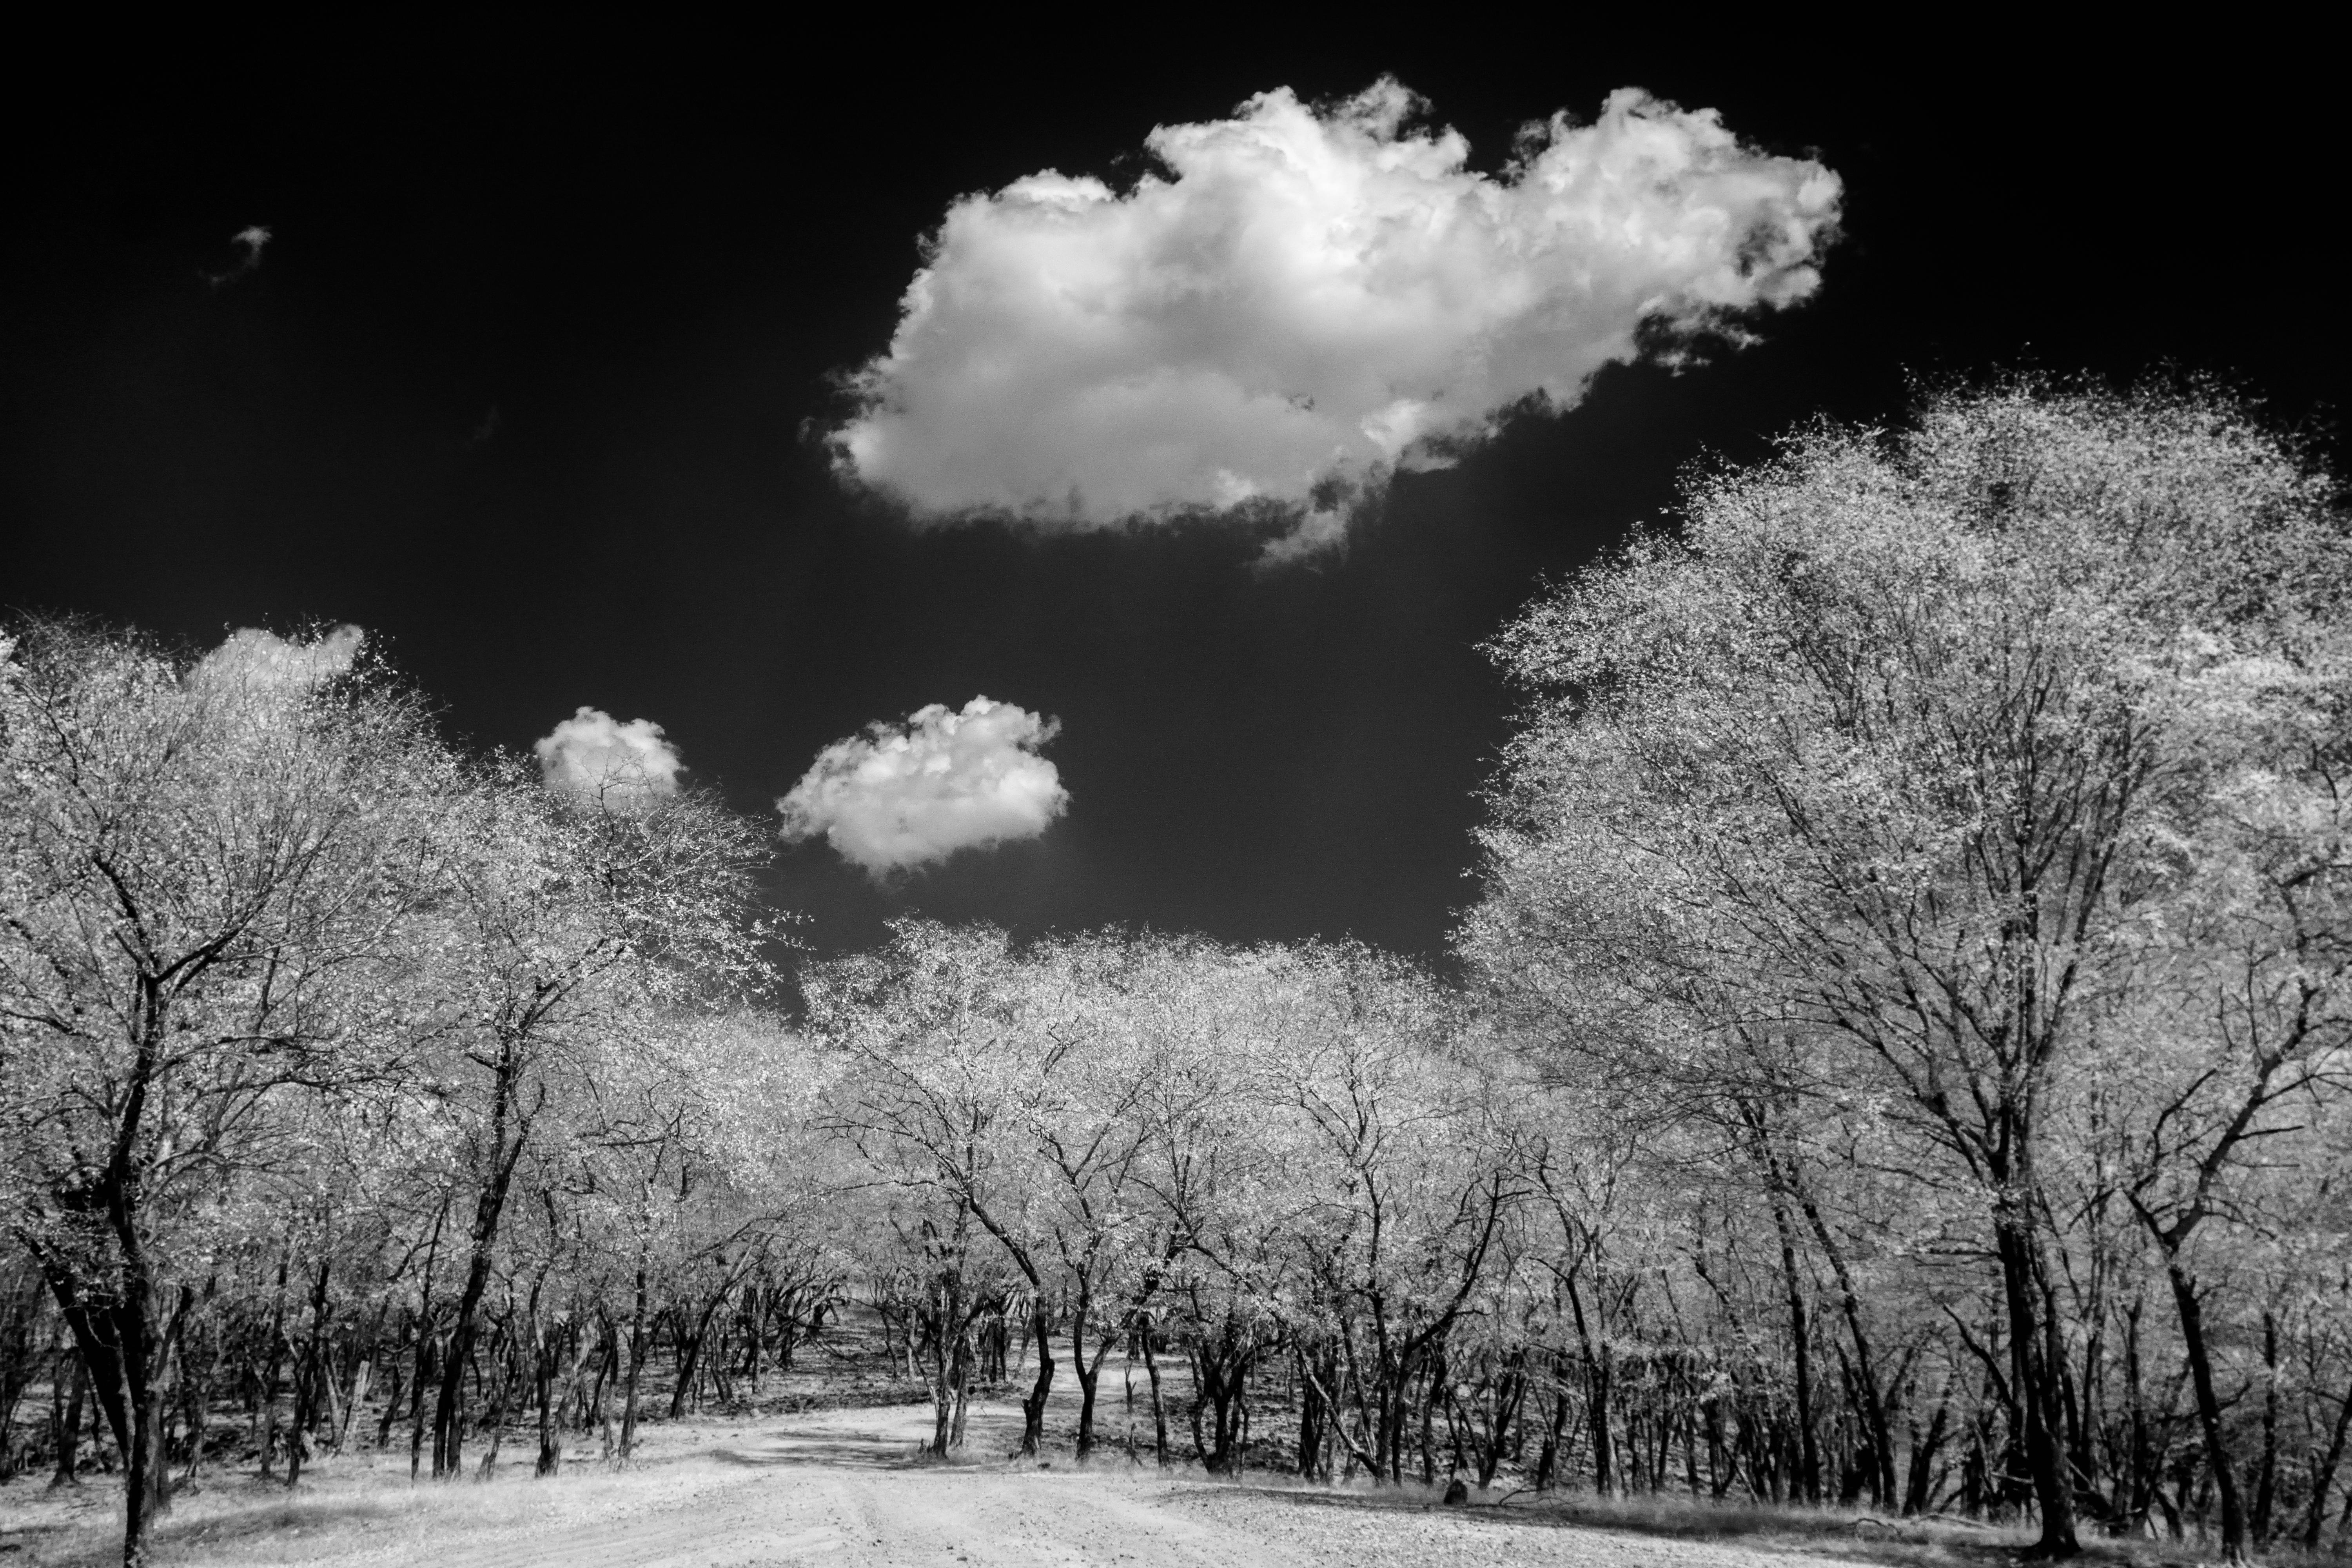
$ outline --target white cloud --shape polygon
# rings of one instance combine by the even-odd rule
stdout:
[[[1035,752],[1058,731],[1058,722],[1008,704],[976,696],[959,713],[935,703],[910,714],[903,728],[882,722],[824,748],[795,787],[778,802],[786,838],[799,841],[822,835],[842,856],[877,876],[946,858],[957,850],[1038,837],[1068,805],[1055,766]]]
[[[249,688],[306,690],[350,671],[367,640],[358,626],[346,624],[308,641],[288,639],[257,627],[235,630],[220,647],[205,655],[195,667],[194,679],[209,681],[236,681]]]
[[[257,268],[261,262],[264,250],[272,237],[272,231],[265,225],[251,225],[233,235],[231,243],[243,248],[244,254],[228,268],[218,271],[206,271],[204,275],[206,280],[215,288],[236,279]]]
[[[558,723],[551,733],[534,743],[547,787],[625,808],[643,804],[656,796],[675,793],[682,762],[660,726],[642,718],[623,724],[601,710],[583,705],[573,718]]]
[[[1081,529],[1255,503],[1310,521],[1302,531],[1335,542],[1344,530],[1331,497],[1376,489],[1394,469],[1435,466],[1528,398],[1568,407],[1602,364],[1636,358],[1639,329],[1725,327],[1733,312],[1795,304],[1819,287],[1818,258],[1834,232],[1841,183],[1824,165],[1743,148],[1713,110],[1685,111],[1630,88],[1612,94],[1594,124],[1572,127],[1563,115],[1525,132],[1520,155],[1499,179],[1469,170],[1461,135],[1402,130],[1419,100],[1391,79],[1320,111],[1282,89],[1250,99],[1229,121],[1156,128],[1147,144],[1167,170],[1121,195],[1098,180],[1045,172],[952,205],[908,292],[891,346],[854,378],[862,410],[832,437],[841,470],[927,519],[1008,514],[1045,527]]]

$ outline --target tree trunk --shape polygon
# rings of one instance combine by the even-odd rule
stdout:
[[[2352,1388],[2347,1388],[2342,1398],[2326,1454],[2316,1468],[2311,1482],[2311,1492],[2300,1537],[2306,1550],[2316,1552],[2326,1518],[2328,1494],[2347,1445],[2347,1434],[2352,1434]]]
[[[1950,1381],[1948,1374],[1925,1434],[1917,1432],[1916,1414],[1912,1418],[1911,1451],[1902,1505],[1904,1517],[1916,1517],[1928,1511],[1932,1502],[1931,1491],[1934,1463],[1944,1442],[1949,1409]]]
[[[1083,1462],[1090,1454],[1094,1446],[1094,1425],[1097,1386],[1102,1362],[1110,1342],[1107,1335],[1091,1363],[1087,1359],[1082,1338],[1091,1310],[1091,1291],[1082,1286],[1076,1298],[1069,1327],[1073,1373],[1080,1384],[1080,1409],[1076,1441],[1076,1458]]]
[[[125,1454],[125,1568],[138,1568],[147,1561],[147,1544],[152,1523],[168,1510],[167,1458],[163,1444],[165,1429],[165,1391],[163,1378],[151,1374],[159,1369],[134,1365],[133,1378],[129,1392],[132,1418],[131,1442]]]
[[[690,1388],[698,1374],[713,1317],[725,1300],[731,1284],[714,1296],[699,1313],[690,1336],[682,1345],[677,1384],[674,1389],[669,1412],[671,1419],[680,1419],[686,1412]]]
[[[331,1370],[322,1363],[331,1262],[322,1258],[311,1297],[311,1327],[304,1354],[296,1370],[293,1419],[289,1435],[287,1488],[291,1490],[298,1482],[309,1433],[316,1415],[315,1405],[320,1385],[331,1377]]]
[[[1585,1363],[1587,1389],[1587,1406],[1594,1449],[1594,1487],[1597,1494],[1605,1498],[1613,1491],[1613,1475],[1610,1447],[1611,1421],[1612,1370],[1605,1342],[1598,1348],[1590,1331],[1580,1293],[1572,1277],[1564,1282]]]
[[[488,1406],[483,1422],[487,1436],[478,1474],[482,1480],[489,1480],[495,1473],[506,1420],[510,1366],[509,1356],[511,1343],[510,1327],[512,1309],[510,1300],[508,1310],[492,1336],[488,1353],[491,1368],[488,1379]]]
[[[1796,1417],[1799,1444],[1799,1460],[1796,1490],[1805,1502],[1817,1505],[1821,1500],[1821,1463],[1813,1416],[1810,1332],[1797,1259],[1793,1226],[1776,1175],[1773,1179],[1772,1207],[1780,1247],[1794,1361]]]
[[[450,1334],[434,1418],[434,1477],[452,1479],[461,1470],[462,1378],[474,1349],[475,1316],[494,1267],[494,1247],[511,1180],[529,1137],[530,1117],[520,1102],[522,1064],[517,1041],[503,1040],[496,1066],[489,1141],[490,1168],[485,1176],[471,1232],[467,1272],[450,1324]]]
[[[1432,1362],[1426,1376],[1420,1413],[1419,1441],[1423,1485],[1434,1485],[1435,1461],[1433,1437],[1433,1418],[1435,1407],[1444,1394],[1447,1372],[1442,1351]]]
[[[532,1316],[534,1358],[533,1366],[539,1429],[539,1451],[533,1473],[541,1479],[560,1474],[563,1450],[554,1390],[569,1324],[551,1336],[535,1310]]]
[[[339,1452],[347,1442],[351,1427],[370,1391],[373,1375],[375,1342],[373,1336],[360,1354],[354,1365],[346,1402],[338,1421],[335,1446]],[[378,1333],[381,1329],[381,1312],[379,1312]]]
[[[2252,1543],[2257,1546],[2270,1537],[2275,1493],[2278,1449],[2278,1338],[2274,1314],[2266,1309],[2263,1315],[2263,1354],[2264,1370],[2262,1426],[2263,1441],[2258,1464],[2255,1493],[2249,1523]]]
[[[71,1365],[70,1394],[62,1405],[55,1406],[57,1463],[50,1483],[51,1488],[79,1484],[76,1467],[86,1392],[89,1383],[88,1371],[79,1351],[69,1350],[65,1353]],[[64,1387],[65,1380],[60,1376],[53,1386],[53,1405],[56,1388]],[[2347,1401],[2347,1409],[2352,1409],[2352,1401]]]
[[[1305,1346],[1296,1349],[1301,1389],[1297,1447],[1297,1473],[1304,1479],[1315,1479],[1323,1470],[1320,1458],[1324,1447],[1327,1404],[1323,1393],[1323,1382],[1316,1376]]]
[[[639,1385],[646,1348],[646,1321],[647,1310],[647,1272],[642,1256],[635,1273],[634,1301],[624,1387],[624,1409],[617,1457],[620,1463],[625,1467],[633,1454],[638,1406]]]
[[[437,1336],[432,1321],[427,1318],[420,1321],[414,1373],[410,1381],[411,1428],[411,1479],[415,1479],[420,1472],[424,1441],[427,1422],[427,1390],[434,1381]]]
[[[1141,1347],[1148,1376],[1154,1428],[1155,1456],[1157,1464],[1164,1468],[1169,1463],[1169,1433],[1160,1375],[1153,1345],[1151,1328],[1148,1325],[1141,1331]]]
[[[1807,1188],[1796,1187],[1801,1207],[1831,1269],[1840,1292],[1842,1312],[1854,1349],[1853,1373],[1872,1450],[1873,1492],[1880,1508],[1893,1508],[1897,1498],[1895,1471],[1895,1449],[1886,1404],[1862,1317],[1859,1298],[1842,1248],[1838,1246]]]
[[[425,1266],[420,1280],[416,1329],[416,1352],[409,1389],[412,1408],[411,1475],[412,1482],[419,1474],[425,1423],[425,1396],[431,1363],[435,1329],[431,1310],[431,1295],[438,1244],[448,1212],[450,1194],[445,1193],[427,1246]],[[386,1413],[387,1422],[393,1413],[388,1405]]]
[[[2027,1467],[2041,1515],[2041,1534],[2031,1554],[2046,1559],[2078,1555],[2072,1486],[2061,1441],[2056,1382],[2061,1365],[2060,1327],[2042,1299],[2043,1277],[2032,1197],[2018,1187],[2004,1188],[1995,1208],[1995,1233],[2010,1327],[2014,1398],[2021,1415]]]
[[[971,1381],[972,1376],[973,1345],[970,1329],[968,1325],[956,1334],[952,1373],[954,1394],[953,1415],[949,1436],[950,1446],[958,1448],[964,1447]]]
[[[291,1239],[282,1245],[274,1291],[259,1396],[263,1410],[259,1447],[259,1472],[262,1479],[270,1479],[278,1439],[278,1401],[286,1338],[285,1324],[289,1280]]]
[[[89,1386],[122,1458],[125,1489],[123,1561],[133,1568],[144,1562],[151,1526],[169,1507],[168,1479],[162,1454],[163,1384],[145,1254],[123,1203],[109,1204],[121,1273],[104,1296],[85,1288],[79,1277],[52,1253],[36,1253],[89,1373]]]
[[[2223,1434],[2221,1406],[2215,1385],[2202,1319],[2202,1308],[2194,1283],[2177,1255],[2167,1258],[2168,1274],[2173,1291],[2191,1379],[2207,1466],[2219,1496],[2222,1552],[2225,1561],[2237,1564],[2248,1561],[2246,1521],[2235,1473]]]
[[[1019,1452],[1024,1457],[1035,1457],[1042,1440],[1045,1414],[1056,1363],[1050,1353],[1049,1321],[1044,1292],[1033,1280],[1031,1333],[1037,1350],[1038,1370],[1031,1390],[1023,1401],[1024,1430]]]

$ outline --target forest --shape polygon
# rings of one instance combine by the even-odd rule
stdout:
[[[1023,1401],[1023,1450],[1368,1484],[1633,1493],[2008,1522],[2058,1558],[2101,1536],[2196,1541],[2221,1557],[2344,1550],[2352,1508],[2352,543],[2340,489],[2311,451],[2226,389],[2017,379],[1928,390],[1899,428],[1803,427],[1765,462],[1694,470],[1676,515],[1530,602],[1486,647],[1517,702],[1442,963],[1336,939],[1249,946],[1137,928],[1030,936],[907,919],[873,950],[819,957],[761,893],[777,824],[667,776],[562,777],[444,739],[432,702],[347,632],[243,633],[200,651],[73,619],[18,617],[0,643],[0,1479],[106,1470],[123,1495],[128,1562],[180,1491],[240,1466],[292,1488],[322,1452],[397,1450],[418,1480],[551,1473],[581,1432],[625,1467],[645,1422],[757,1402],[763,1380],[865,1313],[948,1457],[979,1391]],[[1149,1429],[1122,1440],[1106,1415],[1110,1364],[1142,1368]],[[1048,1392],[1076,1384],[1076,1430],[1047,1432]]]

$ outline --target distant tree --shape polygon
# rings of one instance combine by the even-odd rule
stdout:
[[[1051,1185],[1036,1157],[1038,1127],[1060,1090],[1059,1075],[1073,1042],[1058,1029],[1058,979],[1022,962],[1003,932],[992,929],[954,930],[927,921],[895,924],[891,940],[880,952],[833,961],[803,977],[814,1027],[846,1058],[836,1092],[835,1124],[884,1175],[920,1200],[908,1220],[951,1270],[956,1310],[969,1311],[970,1225],[992,1237],[1023,1280],[1039,1368],[1024,1403],[1023,1454],[1036,1452],[1055,1367],[1051,1341],[1053,1232],[1043,1213]]]
[[[445,1310],[447,1333],[433,1422],[433,1475],[449,1478],[461,1470],[461,1385],[517,1171],[547,1115],[593,1116],[602,1063],[647,1047],[636,1035],[666,1014],[731,1006],[768,984],[751,872],[770,851],[761,829],[704,791],[608,790],[586,795],[541,786],[516,761],[499,761],[444,803],[445,826],[467,847],[439,913],[445,923],[431,981],[456,1028],[427,1089],[458,1131],[459,1180],[472,1189],[460,1285]]]

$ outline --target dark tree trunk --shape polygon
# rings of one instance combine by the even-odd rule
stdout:
[[[1154,1425],[1155,1457],[1157,1464],[1163,1468],[1169,1464],[1169,1436],[1162,1386],[1150,1327],[1146,1326],[1140,1333],[1141,1346],[1150,1386],[1151,1408]]]
[[[1872,1489],[1880,1508],[1891,1508],[1895,1501],[1895,1449],[1886,1404],[1861,1311],[1860,1299],[1843,1254],[1806,1188],[1797,1189],[1801,1207],[1839,1287],[1842,1313],[1854,1350],[1853,1371],[1869,1444]]]
[[[2041,1532],[2032,1554],[2048,1559],[2077,1555],[2072,1484],[2062,1443],[2057,1383],[2063,1362],[2055,1314],[2047,1310],[2032,1199],[2020,1191],[2004,1191],[1996,1207],[1995,1231],[2010,1328],[2013,1396],[2022,1422],[2023,1454],[2041,1517]]]
[[[56,1433],[56,1467],[49,1485],[53,1487],[79,1484],[76,1468],[85,1399],[89,1380],[86,1365],[78,1351],[69,1350],[64,1353],[71,1367],[70,1394],[54,1411]],[[62,1388],[66,1380],[60,1375],[55,1386]]]
[[[271,1314],[265,1346],[265,1358],[259,1390],[262,1414],[259,1450],[259,1474],[264,1480],[271,1477],[279,1437],[278,1403],[287,1335],[285,1325],[289,1284],[291,1245],[290,1238],[282,1247],[272,1300]]]
[[[2177,1256],[2168,1258],[2168,1274],[2173,1291],[2192,1384],[2205,1459],[2220,1501],[2221,1542],[2224,1559],[2233,1564],[2247,1561],[2247,1522],[2223,1429],[2221,1405],[2216,1389],[2202,1319],[2202,1307],[2194,1282]]]
[[[1803,1501],[1817,1505],[1821,1500],[1821,1462],[1813,1415],[1813,1383],[1811,1358],[1810,1332],[1792,1224],[1776,1176],[1772,1196],[1773,1214],[1780,1240],[1794,1363],[1796,1418],[1799,1456],[1795,1489]]]
[[[316,1418],[315,1404],[321,1383],[332,1373],[323,1362],[331,1262],[322,1258],[312,1293],[310,1331],[303,1356],[296,1370],[293,1418],[289,1435],[287,1486],[289,1490],[298,1483],[310,1430]]]
[[[1076,1441],[1076,1457],[1082,1461],[1089,1456],[1095,1445],[1094,1426],[1101,1368],[1113,1341],[1108,1332],[1101,1338],[1091,1359],[1087,1355],[1082,1338],[1092,1311],[1091,1283],[1082,1280],[1073,1309],[1069,1330],[1073,1373],[1080,1385],[1080,1408]]]
[[[1581,1296],[1573,1278],[1566,1281],[1566,1289],[1585,1363],[1588,1420],[1592,1436],[1595,1492],[1602,1497],[1612,1495],[1614,1477],[1611,1452],[1612,1375],[1612,1357],[1605,1342],[1597,1347],[1588,1324]]]
[[[169,1495],[163,1447],[164,1393],[161,1349],[143,1247],[131,1225],[126,1203],[110,1205],[120,1266],[120,1276],[104,1297],[85,1288],[80,1279],[52,1255],[37,1254],[89,1373],[89,1387],[121,1457],[125,1489],[124,1563],[134,1567],[144,1561],[151,1525],[168,1510]]]
[[[1549,1490],[1555,1481],[1559,1456],[1564,1446],[1569,1413],[1569,1400],[1564,1382],[1564,1369],[1555,1356],[1551,1382],[1551,1416],[1539,1449],[1538,1461],[1531,1481],[1532,1489],[1539,1492]]]
[[[2347,1434],[2352,1434],[2352,1388],[2347,1388],[2341,1400],[2327,1447],[2312,1478],[2311,1489],[2300,1538],[2306,1550],[2316,1551],[2326,1518],[2328,1494],[2346,1449]]]
[[[1924,1435],[1918,1432],[1914,1415],[1911,1447],[1902,1505],[1904,1517],[1916,1517],[1927,1511],[1933,1500],[1931,1494],[1935,1462],[1945,1440],[1948,1414],[1949,1384],[1948,1379]]]
[[[1435,1407],[1444,1394],[1448,1373],[1442,1351],[1432,1360],[1425,1381],[1420,1413],[1419,1441],[1423,1485],[1433,1485],[1435,1479],[1435,1460],[1433,1439],[1433,1416]]]
[[[424,1271],[420,1279],[416,1328],[416,1352],[409,1384],[411,1406],[411,1479],[415,1479],[419,1472],[425,1418],[425,1395],[436,1334],[432,1310],[432,1290],[438,1244],[448,1212],[449,1195],[445,1193],[427,1247]],[[387,1424],[393,1412],[389,1405],[386,1411]]]
[[[579,1333],[575,1321],[562,1324],[551,1334],[542,1320],[534,1312],[534,1370],[539,1421],[540,1447],[533,1473],[542,1478],[560,1474],[563,1458],[561,1411],[554,1391],[567,1348],[571,1349],[572,1364],[564,1403],[576,1392],[589,1351],[586,1335]]]
[[[624,1385],[624,1409],[617,1457],[620,1463],[627,1465],[635,1448],[641,1372],[646,1356],[648,1279],[645,1260],[641,1258],[635,1276],[635,1290]]]
[[[2249,1523],[2252,1543],[2258,1546],[2270,1536],[2275,1495],[2278,1447],[2278,1338],[2274,1314],[2267,1309],[2263,1313],[2264,1384],[2262,1422],[2262,1448],[2258,1462],[2255,1493]]]
[[[1328,1359],[1319,1378],[1305,1346],[1296,1350],[1301,1386],[1297,1470],[1302,1479],[1314,1479],[1324,1472],[1321,1458],[1324,1447],[1328,1407],[1323,1390],[1330,1378],[1336,1377],[1336,1364]]]
[[[470,1235],[467,1271],[452,1318],[434,1418],[434,1477],[450,1479],[461,1472],[462,1377],[474,1351],[477,1312],[494,1268],[494,1248],[511,1180],[529,1137],[530,1116],[520,1103],[521,1064],[516,1041],[504,1041],[496,1065],[489,1144],[490,1167],[484,1179]]]
[[[1042,1441],[1045,1414],[1056,1363],[1050,1352],[1049,1323],[1045,1295],[1033,1275],[1031,1331],[1038,1356],[1038,1369],[1030,1392],[1023,1400],[1024,1429],[1019,1452],[1024,1457],[1035,1457]]]

